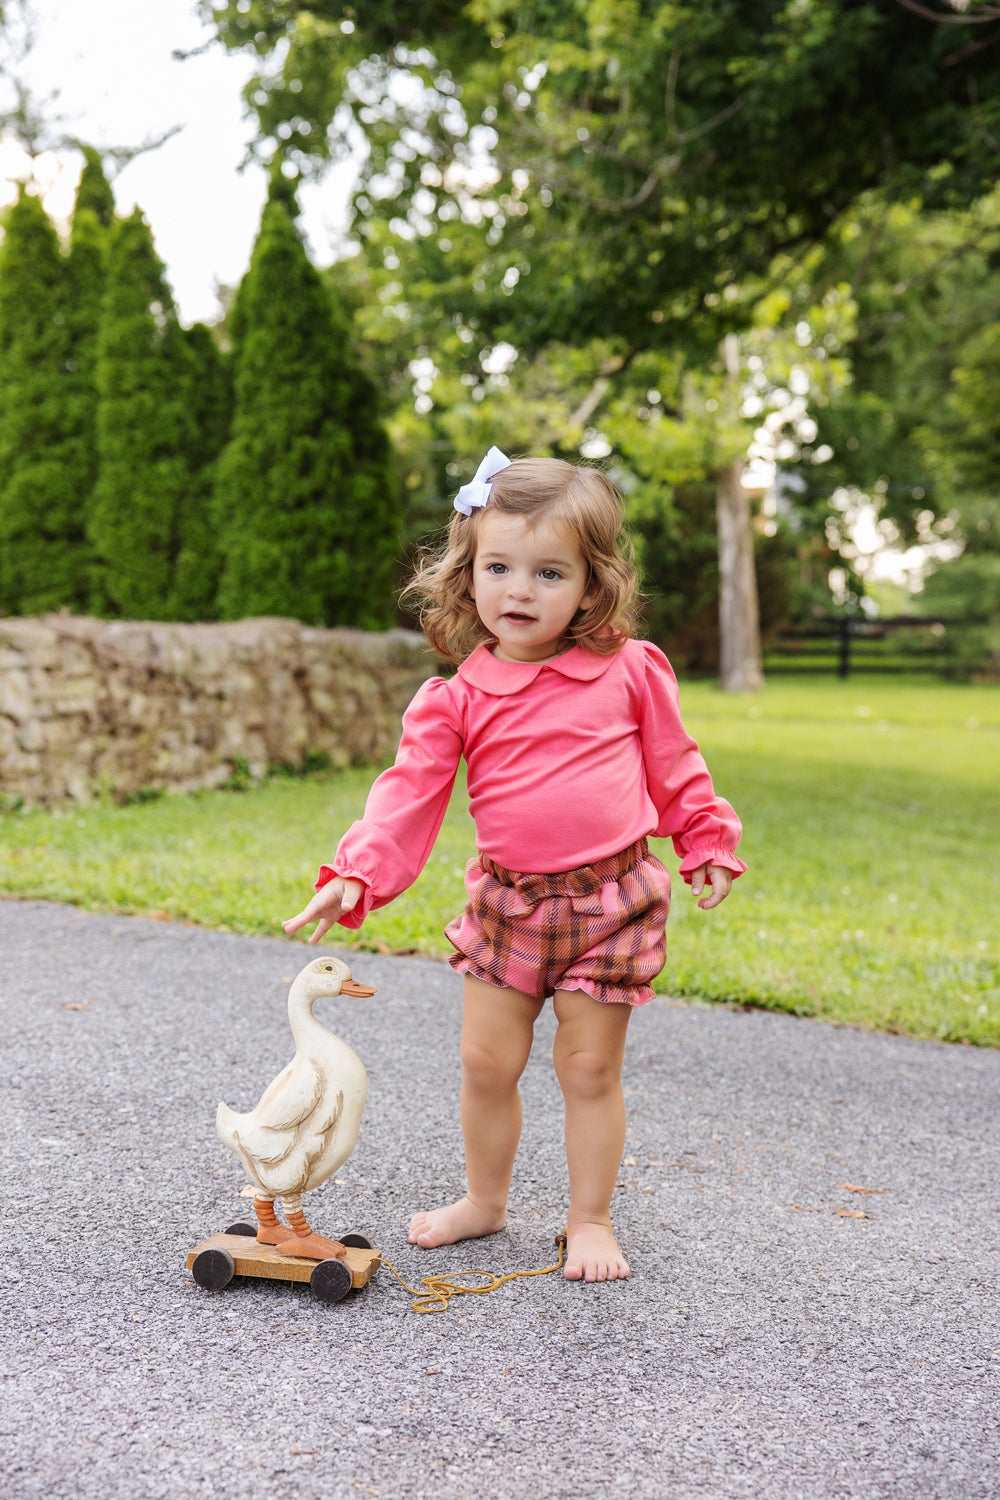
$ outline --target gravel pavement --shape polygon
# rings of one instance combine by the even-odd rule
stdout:
[[[289,980],[316,952],[293,944],[33,902],[0,901],[2,1236],[0,1491],[5,1500],[180,1500],[265,1495],[277,1499],[629,1496],[629,1500],[871,1500],[995,1500],[1000,1494],[997,1107],[1000,1053],[855,1032],[773,1014],[655,1001],[634,1016],[624,1072],[630,1123],[615,1219],[634,1272],[628,1283],[586,1287],[549,1274],[457,1300],[443,1314],[420,1314],[388,1270],[340,1304],[321,1304],[305,1286],[238,1280],[219,1293],[200,1290],[184,1267],[188,1249],[246,1213],[240,1168],[213,1131],[218,1100],[246,1110],[292,1053],[284,1006]],[[549,1264],[566,1205],[560,1095],[551,1069],[552,1014],[544,1014],[524,1082],[525,1126],[506,1231],[479,1243],[421,1253],[405,1242],[408,1214],[463,1187],[457,1095],[460,980],[435,961],[354,954],[354,976],[379,986],[375,999],[320,1001],[316,1012],[359,1051],[369,1070],[369,1100],[355,1155],[306,1205],[321,1232],[365,1232],[412,1284],[429,1271],[528,1269]]]

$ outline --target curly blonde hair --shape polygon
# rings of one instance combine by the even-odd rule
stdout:
[[[602,656],[612,654],[635,633],[638,585],[632,541],[624,527],[621,500],[613,485],[602,471],[553,458],[517,459],[493,477],[487,506],[467,516],[457,512],[449,525],[442,550],[425,554],[401,597],[418,601],[420,623],[435,653],[457,665],[478,645],[493,638],[480,619],[471,592],[472,572],[483,514],[492,510],[525,518],[531,528],[543,519],[566,530],[576,541],[588,570],[587,592],[594,594],[592,604],[581,606],[567,630],[566,639]]]

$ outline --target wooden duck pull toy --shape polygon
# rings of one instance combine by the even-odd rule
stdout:
[[[367,1092],[367,1073],[356,1052],[313,1017],[316,999],[344,995],[368,999],[376,989],[355,982],[347,965],[340,959],[322,957],[310,962],[293,981],[288,998],[288,1017],[296,1048],[292,1062],[271,1082],[252,1111],[241,1115],[220,1102],[216,1120],[219,1137],[240,1159],[250,1183],[258,1225],[235,1224],[223,1235],[213,1236],[189,1254],[187,1263],[200,1285],[217,1289],[237,1274],[309,1281],[324,1300],[339,1300],[352,1285],[365,1285],[373,1273],[379,1257],[365,1237],[351,1234],[338,1241],[318,1235],[308,1224],[302,1206],[302,1195],[326,1181],[349,1157],[356,1143]],[[289,1223],[279,1220],[275,1205],[280,1201]]]

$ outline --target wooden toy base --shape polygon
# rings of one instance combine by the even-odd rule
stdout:
[[[347,1244],[346,1257],[319,1262],[280,1254],[274,1247],[257,1242],[255,1236],[227,1232],[212,1235],[188,1253],[186,1264],[196,1282],[207,1289],[220,1290],[236,1276],[244,1276],[293,1282],[308,1282],[320,1300],[339,1301],[350,1289],[364,1287],[372,1279],[379,1263],[379,1252],[369,1246]]]

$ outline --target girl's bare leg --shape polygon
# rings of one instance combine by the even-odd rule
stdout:
[[[583,991],[557,991],[553,1001],[559,1025],[554,1046],[554,1063],[565,1099],[565,1135],[570,1184],[570,1203],[567,1221],[567,1251],[564,1276],[572,1280],[601,1281],[627,1277],[630,1270],[617,1244],[611,1224],[610,1203],[620,1165],[625,1137],[625,1114],[621,1083],[621,1070],[627,1029],[632,1008],[626,1004],[604,1004]]]
[[[530,1053],[534,1023],[544,1003],[513,988],[498,988],[467,975],[464,982],[464,1017],[462,1039],[463,1080],[461,1094],[461,1115],[465,1149],[468,1191],[460,1200],[436,1210],[414,1214],[409,1227],[409,1241],[427,1249],[494,1232],[504,1227],[510,1181],[521,1128],[521,1104],[517,1085]]]

